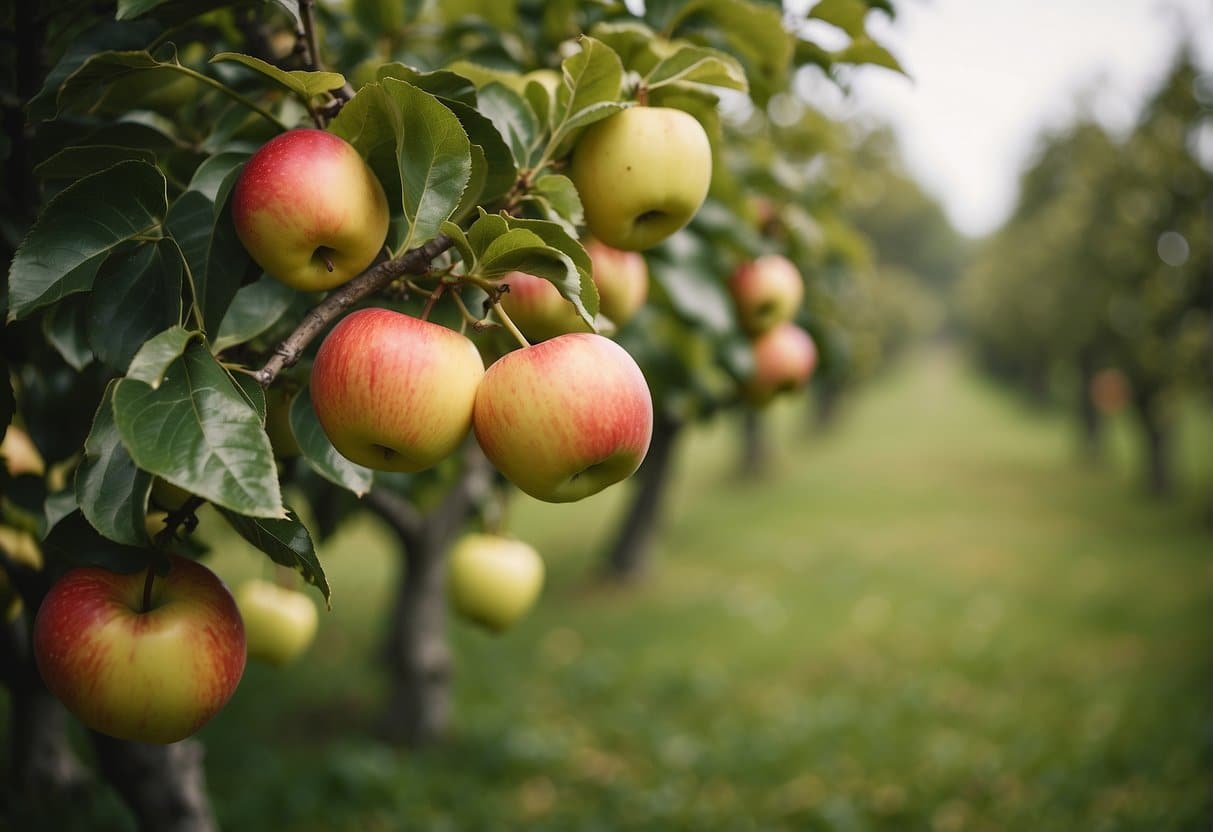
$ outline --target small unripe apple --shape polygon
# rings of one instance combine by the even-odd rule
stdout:
[[[521,272],[511,272],[500,279],[500,283],[509,286],[509,291],[501,295],[500,304],[513,322],[530,342],[541,341],[572,332],[590,332],[591,328],[577,312],[572,303],[564,298],[549,280]]]
[[[777,394],[794,390],[804,385],[813,373],[818,359],[816,347],[809,333],[794,324],[785,322],[756,338],[752,343],[755,368],[753,376],[743,386],[743,396],[750,404],[760,407],[770,402]]]
[[[521,541],[490,534],[467,534],[451,550],[448,571],[448,595],[456,611],[468,619],[496,632],[502,632],[525,614],[532,606],[540,594],[544,577],[543,561],[533,547]]]
[[[0,454],[4,459],[4,463],[10,475],[15,477],[28,474],[42,477],[46,471],[44,459],[27,432],[16,425],[9,425],[0,442]]]
[[[142,608],[146,572],[122,574],[95,567],[74,568],[52,586],[37,613],[33,635],[34,657],[46,686],[85,726],[114,737],[145,743],[173,743],[193,734],[226,704],[240,680],[245,664],[245,637],[240,614],[228,589],[212,571],[193,561],[173,555],[168,574],[154,578],[149,609]]]
[[[305,291],[322,291],[344,284],[365,270],[381,251],[388,231],[389,211],[383,187],[357,151],[343,139],[318,129],[298,129],[279,135],[262,146],[247,162],[233,191],[232,212],[237,235],[254,261],[268,274],[291,287]]]
[[[522,491],[548,502],[570,502],[589,496],[633,474],[644,458],[651,438],[653,419],[652,399],[642,372],[628,353],[616,343],[596,334],[571,333],[507,354],[489,367],[475,397],[474,422],[475,435],[489,460]]]
[[[704,202],[710,185],[712,168],[711,149],[705,130],[695,118],[681,110],[658,107],[631,107],[591,125],[580,138],[573,152],[570,175],[580,195],[590,235],[615,248],[636,252],[654,246],[688,224]]]
[[[484,373],[484,364],[474,344],[468,338],[448,328],[387,309],[363,309],[346,316],[327,336],[317,354],[311,372],[310,394],[317,417],[334,447],[349,460],[374,469],[401,472],[416,472],[435,465],[457,449],[469,432],[476,392]]]
[[[281,459],[288,459],[299,456],[301,451],[290,424],[290,408],[297,391],[289,390],[282,386],[273,386],[266,393],[266,429],[274,454]]]
[[[637,252],[615,249],[597,240],[591,239],[585,242],[584,246],[592,261],[592,276],[599,295],[599,312],[620,328],[633,318],[646,301],[648,290],[648,268],[643,256]]]
[[[304,652],[314,639],[318,624],[318,617],[315,605],[305,594],[264,580],[253,579],[244,582],[236,588],[234,596],[245,625],[248,656],[276,666],[283,666],[291,662]]]
[[[733,271],[728,284],[742,327],[752,335],[759,335],[794,317],[804,297],[804,283],[800,272],[790,260],[778,254],[769,254],[741,264]]]

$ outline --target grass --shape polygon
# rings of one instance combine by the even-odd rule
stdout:
[[[798,403],[777,408],[771,419],[780,451],[769,480],[751,484],[733,481],[735,430],[724,422],[697,433],[683,446],[665,534],[649,581],[631,591],[601,589],[588,579],[622,503],[622,488],[570,507],[519,502],[512,526],[546,555],[551,577],[539,610],[508,635],[494,639],[457,622],[451,628],[458,664],[453,736],[445,746],[410,755],[368,738],[382,683],[371,663],[397,560],[373,522],[353,521],[322,554],[334,588],[334,608],[308,661],[280,672],[252,666],[229,708],[204,730],[212,792],[224,830],[453,830],[1167,830],[1208,829],[1210,817],[1212,602],[1207,519],[1211,445],[1206,414],[1195,414],[1184,440],[1188,498],[1165,504],[1146,500],[1136,488],[1124,423],[1115,425],[1115,459],[1102,470],[1077,465],[1068,421],[1031,410],[970,375],[951,355],[926,352],[860,396],[832,435],[808,437]],[[228,550],[216,562],[230,581],[260,569],[256,558]],[[118,813],[102,804],[92,828],[110,828]]]

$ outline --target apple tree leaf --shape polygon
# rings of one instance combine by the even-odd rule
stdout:
[[[186,190],[199,191],[213,203],[221,202],[220,195],[223,188],[229,184],[229,179],[235,170],[240,168],[252,154],[242,151],[224,151],[208,157],[196,168]],[[235,180],[230,180],[233,185]]]
[[[86,333],[88,296],[77,294],[64,299],[50,308],[42,318],[42,331],[47,340],[70,366],[78,372],[93,362],[95,357],[88,343]]]
[[[373,479],[372,470],[352,462],[344,457],[335,449],[322,428],[312,406],[309,388],[299,392],[293,399],[290,410],[290,425],[305,461],[310,468],[323,478],[360,496],[370,491]]]
[[[216,332],[245,276],[253,274],[255,266],[236,234],[231,214],[226,203],[221,207],[210,201],[201,190],[188,190],[177,199],[169,209],[166,227],[179,248],[196,301],[202,313],[206,333]],[[230,173],[225,182],[233,178]]]
[[[906,74],[897,58],[885,48],[868,36],[864,35],[853,39],[851,43],[842,49],[831,53],[832,60],[837,63],[868,64],[883,67],[899,73]]]
[[[296,70],[286,71],[253,56],[231,52],[222,52],[215,55],[210,59],[211,63],[228,61],[238,63],[267,77],[299,96],[305,103],[315,96],[344,86],[346,79],[340,73],[325,71],[310,71]]]
[[[118,382],[114,394],[114,417],[126,448],[139,467],[220,506],[246,515],[279,519],[286,517],[269,439],[263,428],[263,417],[201,342],[190,342],[179,358],[170,364],[158,388],[138,378],[127,377]]]
[[[212,344],[212,351],[217,352],[234,345],[246,342],[274,326],[291,305],[296,295],[295,290],[265,274],[256,282],[242,287],[238,290],[221,323]]]
[[[538,205],[545,215],[545,219],[559,223],[571,237],[576,234],[576,227],[584,224],[584,215],[581,200],[574,184],[568,177],[556,174],[547,174],[537,179],[527,197]]]
[[[399,62],[391,62],[381,65],[376,72],[376,81],[392,78],[404,81],[444,101],[453,101],[472,106],[476,104],[476,85],[469,78],[449,69],[443,69],[425,72]]]
[[[154,21],[140,21],[132,23],[121,23],[107,21],[74,35],[56,64],[48,74],[42,88],[27,105],[28,118],[32,121],[42,121],[55,118],[58,107],[57,98],[67,78],[95,54],[108,50],[130,50],[142,48],[160,33],[162,27]]]
[[[669,56],[662,59],[645,77],[645,83],[650,90],[669,84],[690,82],[744,91],[748,90],[748,82],[743,68],[737,60],[726,53],[710,48],[684,44],[678,46]]]
[[[124,161],[139,161],[154,166],[156,161],[155,153],[148,149],[113,145],[81,145],[65,148],[54,154],[37,165],[33,172],[43,180],[52,181],[56,180],[73,181],[86,177]]]
[[[542,133],[538,117],[525,98],[512,88],[495,82],[481,88],[478,94],[478,111],[489,119],[505,142],[517,168],[530,168],[537,160]]]
[[[154,388],[159,387],[170,365],[179,359],[188,345],[198,334],[178,325],[169,328],[146,341],[137,351],[127,370],[126,377],[140,381]]]
[[[640,21],[618,21],[600,22],[591,28],[590,34],[611,49],[619,56],[622,66],[627,70],[644,77],[661,61],[661,56],[658,52],[658,44],[663,43],[653,30]]]
[[[114,421],[113,396],[117,381],[111,381],[96,412],[90,433],[85,443],[85,453],[75,475],[75,492],[78,505],[89,523],[107,539],[133,546],[147,545],[148,541],[145,525],[146,503],[152,480],[151,475],[137,467],[122,442],[121,436]]]
[[[865,19],[869,11],[869,7],[865,0],[820,0],[808,11],[808,18],[817,19],[841,29],[853,38],[861,37],[865,32]]]
[[[42,544],[44,554],[65,566],[97,566],[116,573],[133,573],[147,568],[154,555],[146,546],[135,546],[111,540],[105,537],[94,528],[79,510],[75,509],[63,516],[51,527]]]
[[[136,77],[152,77],[157,83],[148,85],[149,89],[166,85],[190,72],[173,57],[169,60],[159,60],[147,51],[140,50],[114,50],[99,52],[90,56],[65,78],[56,95],[54,117],[64,112],[76,112],[91,113],[102,107],[106,100],[104,91],[117,82]],[[124,101],[122,106],[129,108],[133,101]]]
[[[51,199],[17,250],[9,270],[9,321],[19,319],[72,293],[89,290],[103,261],[121,245],[157,229],[165,217],[167,202],[165,178],[156,168],[139,161],[125,161],[73,183]]]
[[[623,66],[618,55],[609,47],[592,37],[584,36],[578,41],[582,49],[562,62],[562,84],[557,88],[552,116],[552,132],[546,150],[547,156],[562,155],[561,149],[571,146],[580,130],[631,105],[619,100],[622,92]]]
[[[310,534],[295,512],[289,509],[284,519],[268,519],[247,516],[232,510],[220,508],[219,512],[244,539],[271,558],[275,563],[297,570],[306,581],[318,589],[331,610],[331,590],[325,574],[317,556]]]
[[[96,277],[95,284],[100,290],[89,294],[87,325],[88,342],[96,357],[115,371],[124,372],[141,346],[155,335],[172,326],[181,319],[182,269],[180,259],[169,243],[163,242],[157,245],[145,245],[128,252],[120,252],[107,259]]]
[[[754,0],[692,0],[680,6],[662,30],[676,34],[685,25],[689,32],[698,34],[706,21],[715,35],[713,44],[739,59],[746,70],[751,98],[763,107],[773,93],[786,87],[791,66],[795,38],[784,28],[780,6]]]

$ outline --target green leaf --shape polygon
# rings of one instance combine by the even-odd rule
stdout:
[[[344,86],[347,80],[340,73],[324,71],[307,71],[297,70],[285,71],[253,56],[230,52],[221,52],[211,58],[209,62],[236,62],[269,78],[299,96],[306,104],[315,96]]]
[[[525,99],[517,92],[501,84],[492,83],[480,89],[478,100],[478,110],[490,120],[508,147],[517,168],[529,168],[537,158],[540,126],[537,116]]]
[[[683,23],[708,21],[719,32],[726,50],[740,59],[746,68],[751,97],[761,106],[765,105],[772,93],[787,86],[795,38],[783,28],[782,12],[779,6],[750,0],[692,0],[681,7],[665,31],[675,32]]]
[[[180,326],[173,326],[148,340],[140,347],[131,362],[127,372],[128,378],[140,381],[155,389],[160,385],[170,366],[182,356],[188,345],[199,334],[187,330]]]
[[[481,204],[485,186],[485,182],[489,174],[488,165],[481,145],[473,144],[470,146],[471,172],[468,184],[464,191],[459,205],[453,213],[451,219],[444,222],[440,228],[443,229],[464,219]]]
[[[258,281],[240,288],[222,321],[212,345],[212,351],[218,352],[231,346],[245,342],[266,331],[278,321],[291,305],[295,296],[295,290],[268,276],[263,276]]]
[[[865,19],[870,7],[864,0],[819,0],[808,13],[808,18],[821,20],[841,29],[853,38],[865,35]]]
[[[582,49],[562,62],[563,83],[557,90],[554,110],[552,135],[548,145],[550,150],[571,139],[574,131],[605,118],[628,105],[619,101],[622,90],[623,67],[618,55],[609,47],[592,37],[584,36],[578,41]]]
[[[541,197],[556,215],[548,218],[561,223],[570,236],[576,233],[575,227],[584,225],[584,216],[581,200],[574,184],[567,176],[549,174],[540,177],[533,185],[532,194]]]
[[[101,263],[120,245],[157,229],[166,214],[167,200],[165,179],[156,168],[139,161],[127,161],[80,180],[57,194],[47,205],[21,244],[11,264],[9,276],[9,321],[24,318],[35,310],[75,292],[90,290]]]
[[[330,125],[331,132],[347,140],[366,157],[377,174],[382,174],[389,161],[392,177],[384,182],[386,189],[393,178],[399,185],[400,205],[408,228],[394,245],[396,251],[412,248],[436,236],[441,226],[458,207],[471,175],[470,142],[457,117],[435,97],[403,81],[388,77],[382,83],[365,85]]]
[[[101,105],[105,97],[101,92],[116,82],[140,76],[154,76],[157,83],[166,85],[187,74],[175,58],[170,61],[158,60],[145,50],[112,50],[97,53],[89,57],[65,79],[58,91],[53,115],[57,116],[64,111],[93,112]]]
[[[109,571],[127,574],[145,569],[150,563],[153,556],[149,548],[132,546],[110,540],[103,536],[93,527],[79,510],[74,510],[61,518],[50,530],[42,545],[44,553],[54,558],[56,562],[68,566],[97,566]]]
[[[678,82],[690,82],[744,91],[748,91],[748,84],[743,67],[730,55],[710,48],[680,44],[672,54],[660,61],[645,77],[645,81],[650,90],[668,84]]]
[[[131,251],[118,253],[106,260],[95,281],[96,290],[89,295],[87,331],[88,342],[97,358],[116,371],[125,372],[139,348],[152,337],[177,323],[181,315],[182,271],[180,259],[167,241],[156,245],[145,245]]]
[[[463,60],[458,60],[448,64],[447,70],[469,80],[480,90],[486,86],[495,83],[516,90],[521,82],[521,74],[515,71],[486,66]]]
[[[196,300],[202,312],[206,333],[216,332],[245,275],[251,273],[254,264],[236,235],[230,211],[225,207],[218,210],[201,191],[187,191],[174,202],[168,213],[166,228],[179,246],[196,294]]]
[[[45,180],[67,180],[74,181],[91,175],[123,161],[134,160],[154,166],[156,162],[156,154],[147,149],[112,145],[84,145],[65,148],[43,161],[34,168],[34,174]]]
[[[76,471],[75,492],[79,507],[90,524],[100,533],[111,540],[133,546],[147,545],[148,539],[144,522],[148,494],[153,477],[137,467],[124,446],[113,417],[113,396],[117,380],[110,382],[95,415],[91,431],[85,443],[85,455]]]
[[[425,72],[399,62],[390,62],[380,66],[376,72],[376,81],[381,82],[389,77],[404,81],[444,101],[452,101],[475,107],[476,102],[476,86],[470,79],[450,70],[440,70]]]
[[[79,372],[94,361],[94,355],[88,344],[86,333],[87,311],[88,297],[76,294],[65,299],[51,308],[42,319],[42,331],[47,340],[72,368]]]
[[[487,203],[507,193],[517,179],[517,169],[514,162],[511,149],[494,124],[487,116],[474,107],[459,102],[442,99],[442,103],[458,118],[472,144],[480,148],[487,164],[487,168],[480,199],[476,204]]]
[[[470,273],[476,267],[476,253],[463,229],[456,223],[448,221],[442,225],[441,232],[452,240],[455,248],[459,252],[461,261],[464,266],[464,271]]]
[[[114,396],[114,415],[124,443],[138,466],[221,507],[252,516],[279,519],[286,517],[269,439],[263,428],[263,418],[201,342],[191,342],[179,359],[171,363],[158,389],[132,376],[118,381]]]
[[[28,105],[27,110],[29,121],[42,121],[54,118],[58,108],[57,97],[65,82],[83,63],[97,53],[107,50],[121,50],[138,49],[146,45],[160,33],[162,27],[154,21],[141,21],[134,23],[119,23],[108,21],[91,27],[73,37],[57,63],[48,75],[41,89]]]
[[[856,38],[846,47],[831,54],[834,62],[857,64],[867,64],[879,66],[904,74],[904,70],[899,62],[888,50],[865,35]]]
[[[610,48],[618,55],[623,66],[628,70],[646,76],[660,60],[656,45],[664,42],[647,26],[637,21],[614,21],[596,24],[589,33]]]
[[[315,415],[310,396],[310,390],[304,388],[293,398],[290,411],[290,422],[292,431],[300,447],[302,456],[309,467],[323,478],[360,496],[364,495],[370,490],[373,480],[373,472],[369,469],[354,463],[342,456],[332,445]]]
[[[577,285],[575,289],[572,282],[573,274],[556,272],[556,280],[549,274],[538,275],[551,279],[561,295],[572,302],[584,319],[592,325],[598,314],[599,308],[598,292],[592,279],[592,261],[578,239],[567,231],[559,222],[512,217],[507,220],[511,228],[524,228],[535,234],[543,240],[548,249],[559,252],[571,262],[576,269]]]
[[[220,513],[245,540],[266,554],[276,563],[297,570],[307,582],[317,587],[331,609],[331,590],[317,556],[310,534],[294,512],[288,509],[285,519],[266,519],[246,516],[238,512],[220,508]]]
[[[200,192],[213,203],[220,202],[221,189],[227,182],[233,171],[241,167],[252,154],[241,151],[225,151],[209,157],[202,162],[195,171],[186,189]]]

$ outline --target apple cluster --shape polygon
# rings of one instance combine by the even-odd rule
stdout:
[[[803,301],[804,287],[802,276],[793,263],[781,255],[767,254],[739,265],[730,276],[728,286],[740,324],[749,337],[754,361],[754,372],[741,389],[743,398],[755,407],[766,406],[777,394],[801,388],[807,382],[817,365],[817,349],[809,333],[791,321]]]

